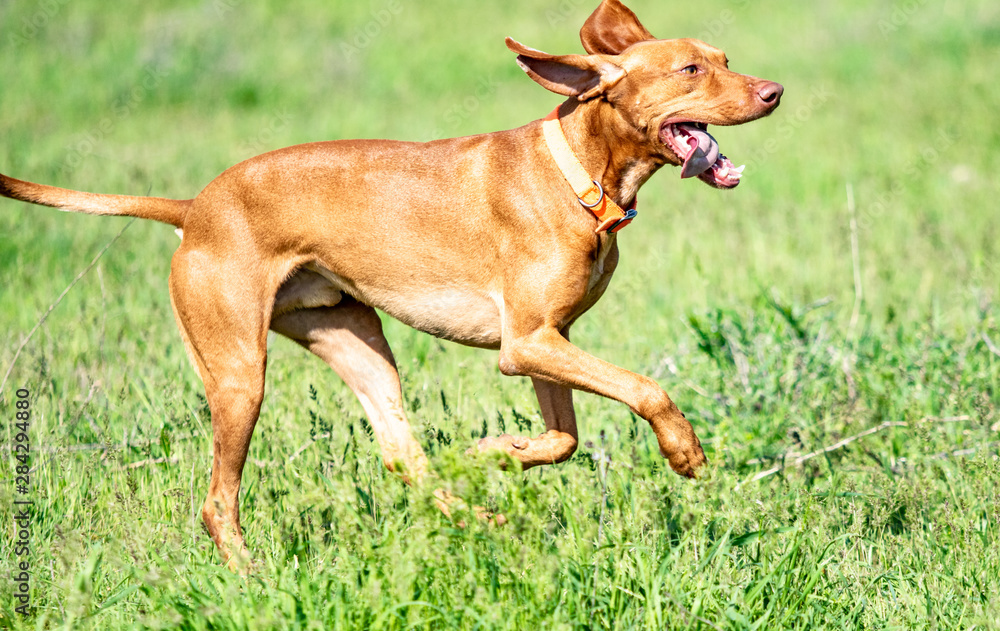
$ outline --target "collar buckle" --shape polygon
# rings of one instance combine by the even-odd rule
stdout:
[[[625,216],[615,222],[607,228],[607,233],[614,233],[628,225],[637,215],[637,210],[633,207],[625,211]]]

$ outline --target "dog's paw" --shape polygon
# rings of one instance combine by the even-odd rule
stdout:
[[[668,461],[672,469],[678,474],[690,478],[696,478],[698,471],[706,462],[706,458],[698,439],[692,435],[693,441],[687,443],[679,446],[668,453],[660,452]]]
[[[698,438],[689,422],[681,415],[679,419],[669,422],[653,425],[656,434],[662,456],[667,459],[671,467],[677,474],[691,478],[697,477],[697,470],[704,465],[706,458]]]
[[[433,492],[434,501],[439,510],[449,519],[454,520],[453,510],[458,512],[469,511],[468,505],[461,499],[455,496],[448,491],[440,488]],[[479,521],[485,522],[492,527],[499,527],[507,524],[507,519],[503,514],[491,512],[480,506],[472,506],[471,510]],[[459,528],[466,528],[465,520],[458,519],[454,524]]]
[[[475,446],[467,450],[466,454],[472,456],[477,454],[487,454],[491,452],[499,452],[508,455],[511,459],[501,458],[497,464],[501,470],[507,471],[516,463],[520,463],[521,468],[532,465],[526,463],[530,458],[530,447],[532,439],[524,437],[516,437],[505,433],[500,436],[484,438],[478,441]]]
[[[487,510],[482,507],[475,507],[477,518],[481,521],[485,521],[490,527],[501,527],[507,524],[507,518],[501,513],[495,513]]]
[[[522,450],[526,449],[530,441],[528,437],[517,437],[507,434],[503,434],[497,437],[489,437],[481,439],[477,444],[477,448],[481,452],[487,451],[493,449],[499,449],[511,453],[517,450]]]
[[[518,451],[522,451],[526,449],[530,443],[530,439],[525,437],[515,437],[508,434],[503,434],[497,437],[488,437],[479,440],[474,448],[470,448],[467,452],[471,455],[477,452],[484,453],[493,450],[499,450],[514,456]]]
[[[227,569],[235,574],[246,577],[260,573],[263,568],[262,563],[253,559],[250,554],[249,550],[245,546],[231,554],[226,562]]]

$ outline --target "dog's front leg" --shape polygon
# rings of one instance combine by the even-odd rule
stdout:
[[[532,378],[533,383],[547,431],[538,437],[533,438],[514,436],[504,434],[498,437],[482,438],[477,445],[477,449],[483,452],[493,449],[504,451],[521,462],[523,470],[540,465],[562,462],[570,458],[577,448],[578,439],[572,399],[572,390],[567,387],[540,379]]]
[[[628,405],[631,410],[649,422],[657,438],[661,453],[677,473],[694,478],[696,469],[704,463],[705,458],[699,441],[690,424],[670,398],[652,379],[631,372],[596,358],[574,346],[554,327],[543,325],[528,332],[509,331],[505,328],[500,354],[500,369],[506,375],[526,375],[532,377],[537,389],[539,383],[549,382],[558,386],[582,390],[617,400]],[[544,416],[547,401],[567,400],[565,395],[556,390],[547,390],[543,387],[538,393]],[[517,449],[509,452],[517,457]]]

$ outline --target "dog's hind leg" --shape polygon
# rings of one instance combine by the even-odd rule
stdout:
[[[366,413],[380,447],[386,467],[411,483],[419,483],[427,471],[427,457],[414,437],[404,412],[400,382],[393,354],[383,333],[381,323],[374,309],[345,296],[337,306],[296,310],[278,315],[272,319],[270,328],[305,347],[329,365],[355,393]]]
[[[268,278],[263,266],[244,265],[248,257],[230,256],[224,258],[182,246],[174,255],[169,282],[172,305],[187,349],[205,386],[213,430],[213,461],[209,490],[202,508],[203,520],[229,569],[248,572],[250,559],[241,530],[239,515],[239,495],[242,473],[252,435],[264,396],[267,331],[273,294],[281,280],[280,270],[274,270],[274,278]]]

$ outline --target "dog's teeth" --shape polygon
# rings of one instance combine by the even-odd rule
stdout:
[[[721,180],[722,179],[728,178],[730,174],[730,170],[728,167],[724,167],[719,171],[718,176]]]
[[[741,165],[739,167],[735,167],[731,170],[741,175],[746,167],[746,165]]]

